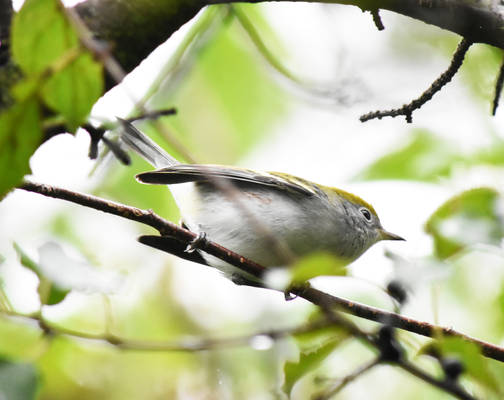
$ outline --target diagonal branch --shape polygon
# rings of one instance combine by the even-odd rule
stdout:
[[[385,111],[377,111],[368,113],[360,117],[360,122],[365,122],[376,118],[380,119],[388,116],[390,117],[405,116],[408,123],[412,123],[412,113],[416,110],[420,108],[426,103],[431,100],[433,96],[443,88],[446,84],[450,82],[461,66],[468,50],[472,43],[464,37],[460,42],[452,58],[449,68],[441,74],[421,96],[407,104],[406,104],[399,108]]]
[[[440,335],[458,337],[479,346],[483,355],[489,358],[504,362],[504,348],[472,337],[448,328],[434,325],[427,322],[420,321],[397,314],[328,294],[314,288],[308,286],[289,289],[292,293],[324,309],[334,308],[358,317],[374,321],[421,335],[433,338],[439,337]],[[196,234],[160,217],[151,210],[144,210],[88,195],[52,186],[30,182],[25,182],[20,189],[67,201],[149,225],[159,231],[161,235],[166,235],[174,238],[188,245],[197,238]],[[199,249],[233,265],[243,271],[260,279],[265,271],[264,267],[248,259],[211,241],[205,241]]]

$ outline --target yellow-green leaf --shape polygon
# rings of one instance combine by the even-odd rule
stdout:
[[[433,237],[436,257],[446,258],[468,246],[480,243],[499,245],[504,235],[503,197],[493,188],[476,188],[462,193],[450,199],[439,208],[429,219],[426,224],[425,230]]]
[[[314,370],[321,365],[321,364],[333,351],[341,342],[340,336],[336,336],[335,338],[328,340],[324,343],[309,350],[302,352],[297,362],[287,362],[284,367],[284,382],[282,389],[287,395],[290,393],[295,383],[306,374]]]
[[[50,280],[46,278],[39,264],[29,257],[18,244],[14,243],[14,248],[16,251],[22,265],[35,273],[40,281],[37,289],[41,303],[45,305],[52,305],[60,303],[71,290],[61,288],[53,284]]]
[[[382,157],[367,167],[354,178],[360,180],[394,179],[428,181],[434,181],[449,175],[454,162],[462,160],[453,149],[453,144],[445,141],[441,139],[437,136],[425,130],[415,130],[410,133],[411,141],[403,147]]]
[[[75,48],[78,43],[77,35],[64,14],[59,0],[26,0],[19,12],[14,16],[12,28],[12,54],[14,59],[26,75],[42,72],[55,61],[61,57],[68,49]]]
[[[0,199],[2,199],[9,191],[20,183],[24,175],[30,173],[29,163],[29,159],[40,143],[42,138],[42,130],[41,128],[39,106],[36,100],[32,98],[16,104],[0,115],[0,169],[2,172],[2,178],[0,181]]]
[[[90,112],[93,105],[103,92],[103,78],[102,65],[94,60],[90,53],[84,52],[63,69],[53,74],[44,86],[42,90],[42,94],[45,101],[52,109],[60,113],[65,117],[67,129],[73,132],[83,123]]]
[[[460,338],[450,337],[440,339],[438,346],[442,356],[456,356],[462,363],[466,373],[485,387],[495,392],[499,392],[500,388],[495,376],[492,372],[489,364],[492,362],[481,355],[481,349],[476,344],[468,342]]]
[[[308,281],[308,280],[318,276],[345,276],[347,271],[345,267],[348,263],[348,260],[342,259],[325,252],[317,252],[304,257],[295,263],[290,269],[291,279],[291,283],[299,283]]]

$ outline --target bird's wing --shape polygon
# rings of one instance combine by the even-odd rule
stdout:
[[[318,193],[320,189],[315,184],[300,178],[286,174],[274,172],[264,173],[236,167],[212,165],[184,164],[180,164],[153,171],[142,173],[137,175],[137,179],[142,183],[155,184],[173,184],[191,182],[210,182],[214,179],[223,179],[232,181],[243,182],[271,187],[280,190],[288,190],[307,195],[313,195]]]

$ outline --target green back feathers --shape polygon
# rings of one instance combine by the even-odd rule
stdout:
[[[282,179],[283,181],[291,183],[298,186],[308,192],[312,194],[316,194],[319,189],[320,191],[320,185],[317,185],[312,182],[296,176],[285,173],[279,172],[267,172],[269,174]]]
[[[341,197],[355,204],[365,207],[373,214],[377,217],[377,214],[373,206],[359,197],[353,194],[340,189],[335,188],[331,187],[325,187],[325,189],[334,193]]]
[[[377,214],[373,206],[361,198],[349,192],[339,189],[331,187],[316,184],[307,180],[289,174],[277,172],[269,172],[269,174],[279,177],[285,180],[289,181],[298,185],[310,192],[315,194],[321,190],[329,193],[333,193],[355,204],[365,207],[373,214],[377,217]]]

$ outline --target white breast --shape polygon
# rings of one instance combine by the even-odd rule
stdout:
[[[239,204],[232,200],[233,194],[228,195],[216,190],[209,185],[197,185],[191,183],[172,185],[170,187],[186,224],[194,232],[205,232],[209,239],[265,266],[281,266],[284,260],[272,244],[272,237],[282,240],[294,254],[300,256],[316,250],[336,251],[341,246],[342,234],[345,222],[341,218],[341,213],[329,212],[327,201],[323,201],[314,196],[299,195],[286,197],[282,192],[268,188],[262,189],[257,185],[242,185],[239,192]],[[206,254],[202,254],[209,264],[227,273],[236,271],[233,266]]]

